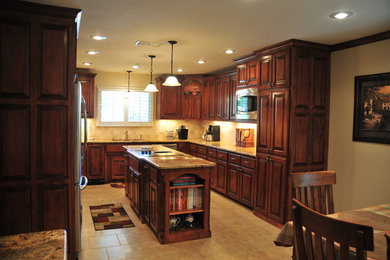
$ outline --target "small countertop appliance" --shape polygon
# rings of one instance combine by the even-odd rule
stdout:
[[[178,138],[181,140],[186,140],[188,137],[188,130],[183,124],[178,130],[177,128]]]
[[[216,125],[209,125],[208,130],[208,132],[209,136],[211,134],[212,141],[220,141],[220,126]]]

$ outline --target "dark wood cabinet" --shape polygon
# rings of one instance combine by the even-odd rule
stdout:
[[[237,103],[236,91],[237,89],[237,77],[238,76],[234,75],[231,77],[230,86],[229,105],[229,118],[230,120],[234,120],[236,119],[237,109],[236,105]]]
[[[283,157],[279,157],[266,154],[258,154],[257,159],[258,171],[256,183],[257,188],[255,198],[254,213],[262,217],[266,217],[274,223],[282,224],[284,222],[286,206],[287,184],[287,159]]]
[[[243,87],[247,87],[258,86],[259,82],[259,64],[257,55],[249,55],[251,56],[243,57],[239,58],[235,60],[237,64],[236,69],[237,67],[237,86],[238,88]]]
[[[182,109],[182,101],[181,97],[182,93],[182,86],[176,87],[171,87],[162,85],[165,79],[161,77],[156,79],[156,81],[159,92],[157,92],[157,112],[156,117],[159,119],[180,119],[182,115],[181,113]]]
[[[217,173],[215,189],[220,192],[225,194],[227,189],[226,185],[227,185],[227,162],[222,160],[217,160],[217,162],[216,169],[217,167],[216,173]]]
[[[87,176],[88,180],[105,180],[105,152],[104,145],[102,144],[88,144],[87,147],[87,159],[86,161],[87,165],[86,170],[87,168]]]
[[[260,89],[258,99],[258,113],[257,160],[258,166],[256,180],[256,193],[254,210],[255,214],[275,224],[281,224],[289,219],[290,211],[291,192],[288,192],[288,172],[323,170],[327,168],[328,132],[329,124],[329,90],[330,68],[329,64],[330,58],[329,46],[296,40],[290,40],[255,52],[260,56]]]
[[[110,182],[111,181],[120,181],[124,180],[128,165],[126,158],[124,155],[125,151],[122,144],[107,144],[106,147],[106,169],[105,173],[106,177],[106,181]]]
[[[215,100],[216,96],[215,77],[211,76],[209,77],[204,78],[204,94],[202,97],[202,119],[215,119],[215,107],[216,109]]]
[[[289,89],[282,89],[284,90],[260,91],[258,95],[258,106],[259,110],[258,117],[258,130],[257,151],[260,152],[286,156],[288,152],[289,116],[290,107],[289,106]]]
[[[204,96],[203,89],[203,83],[202,79],[195,79],[189,78],[184,81],[182,85],[182,106],[183,110],[182,119],[201,119],[202,98],[203,94]]]
[[[260,71],[259,88],[264,89],[278,87],[290,87],[290,48],[285,49],[262,53],[260,56]]]
[[[77,72],[77,76],[78,74],[77,80],[81,83],[82,87],[82,95],[86,103],[87,115],[88,118],[93,118],[94,116],[94,100],[95,86],[94,81],[96,74],[97,73],[92,73],[78,69]]]
[[[232,77],[236,74],[234,73],[228,73],[226,74],[219,76],[221,77],[216,78],[215,85],[215,94],[214,103],[215,111],[215,115],[214,119],[217,120],[229,120],[230,114],[230,109],[231,103],[230,105],[231,97],[231,83]]]
[[[0,78],[0,139],[2,151],[0,157],[0,235],[6,235],[56,229],[63,229],[67,231],[69,259],[75,259],[74,201],[73,158],[73,79],[76,61],[76,28],[75,19],[79,10],[41,5],[19,1],[3,1],[0,5],[0,51],[1,55]]]
[[[228,161],[227,188],[227,195],[231,198],[236,200],[247,206],[253,207],[254,189],[254,179],[255,167],[256,163],[255,158],[247,157],[232,153],[229,153]]]

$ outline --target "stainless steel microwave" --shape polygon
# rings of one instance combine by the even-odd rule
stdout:
[[[238,89],[236,92],[236,99],[235,97],[236,105],[236,118],[239,119],[257,119],[257,102],[258,90],[256,86],[252,88]]]

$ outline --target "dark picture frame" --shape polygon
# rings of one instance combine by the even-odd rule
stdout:
[[[390,144],[390,72],[384,73],[360,76],[355,77],[354,115],[353,132],[353,141],[360,141]]]

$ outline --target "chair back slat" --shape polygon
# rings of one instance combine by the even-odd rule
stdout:
[[[292,181],[293,192],[293,196],[306,205],[312,209],[324,214],[330,214],[334,213],[333,192],[332,185],[336,183],[336,174],[334,170],[328,170],[326,171],[305,172],[295,173],[291,173]]]
[[[373,251],[374,247],[373,242],[373,228],[369,226],[357,224],[345,221],[338,220],[324,215],[309,208],[295,199],[293,199],[293,212],[294,234],[294,242],[302,241],[294,244],[294,250],[299,260],[312,259],[311,252],[315,252],[313,258],[318,259],[335,259],[337,251],[340,260],[348,259],[352,254],[356,254],[356,259],[367,259],[366,254],[366,250]],[[312,234],[314,237],[314,243],[311,243],[310,241]],[[354,248],[356,253],[352,253],[350,248]],[[306,240],[306,245],[303,241],[304,237]],[[306,232],[302,231],[304,226]]]

